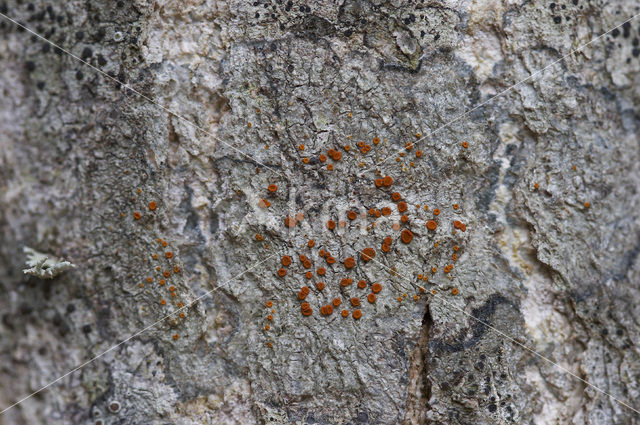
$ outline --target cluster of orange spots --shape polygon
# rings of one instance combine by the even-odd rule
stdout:
[[[301,304],[301,312],[303,316],[309,316],[312,314],[312,310],[310,304],[307,302],[305,302]]]
[[[285,226],[289,228],[292,228],[296,226],[297,222],[295,218],[293,217],[285,217],[284,222]]]
[[[353,283],[353,279],[349,278],[342,278],[340,284],[342,287],[346,287],[352,284]]]
[[[333,312],[333,306],[329,305],[325,305],[320,308],[321,315],[326,316],[328,316],[332,314]]]
[[[392,242],[392,238],[388,236],[386,237],[385,237],[382,244],[381,245],[381,250],[385,253],[389,252]]]
[[[387,175],[386,177],[376,179],[374,183],[376,187],[390,187],[393,183],[393,179],[392,177]]]
[[[454,266],[452,264],[446,265],[443,269],[444,273],[450,273],[452,269],[453,271]]]
[[[342,157],[342,156],[341,152],[338,151],[333,149],[329,149],[327,153],[329,157],[335,161],[339,161]]]
[[[454,220],[453,223],[454,228],[458,229],[464,232],[466,231],[466,225],[460,221],[458,220]]]
[[[298,298],[299,300],[303,300],[307,297],[310,292],[310,290],[307,286],[303,286],[298,293]]]

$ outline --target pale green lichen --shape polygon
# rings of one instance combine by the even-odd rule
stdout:
[[[26,274],[29,274],[44,279],[51,279],[71,268],[77,267],[68,261],[64,261],[55,257],[50,257],[31,248],[24,246],[23,251],[27,256],[26,265],[31,267],[22,271]]]

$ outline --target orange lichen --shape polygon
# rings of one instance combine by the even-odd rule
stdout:
[[[322,154],[318,156],[318,158],[320,162],[324,163],[325,162],[327,158],[326,155]]]
[[[278,188],[277,185],[273,184],[270,184],[267,188],[268,191],[272,193],[276,192]]]
[[[454,220],[453,223],[454,228],[458,229],[464,232],[466,231],[466,225],[460,221],[458,220]]]
[[[171,251],[167,251],[165,254],[165,256],[167,259],[171,259],[173,257],[173,253]]]
[[[133,216],[135,220],[139,220],[141,217],[141,213],[137,211],[133,213]]]
[[[454,210],[458,210],[459,208],[459,204],[453,204],[452,206]]]
[[[370,293],[369,295],[368,293],[367,299],[369,303],[375,303],[376,299],[376,295],[374,293]]]
[[[349,257],[344,260],[344,264],[345,268],[350,269],[354,267],[355,265],[355,260],[353,257]]]
[[[457,295],[459,291],[458,292],[458,288],[454,288],[456,287],[452,288],[451,293],[453,295]]]
[[[453,249],[456,253],[459,249],[459,246],[458,245],[454,245],[453,248]]]
[[[437,273],[437,269],[436,267],[432,267],[431,271],[433,272],[431,273],[435,273],[433,274]]]
[[[170,292],[174,292],[176,290],[175,286],[170,286],[169,289]]]
[[[326,224],[328,229],[330,230],[334,230],[336,226],[336,225],[335,221],[331,220],[328,220]]]
[[[341,305],[341,300],[338,298],[334,298],[332,302],[335,307],[337,307]]]
[[[157,208],[157,203],[154,201],[150,201],[152,202],[149,202],[148,206],[149,210],[153,211],[154,210]]]
[[[316,288],[318,291],[322,291],[325,287],[325,283],[323,282],[319,282],[316,284]]]
[[[350,299],[350,302],[352,306],[356,307],[360,305],[360,299],[356,297],[354,297]]]
[[[375,249],[370,247],[367,247],[362,250],[361,254],[361,258],[364,262],[368,262],[369,261],[375,257]]]
[[[305,277],[308,279],[311,279],[313,277],[313,273],[310,271],[309,271],[305,273]]]
[[[286,227],[291,228],[295,227],[297,223],[296,219],[292,217],[285,217],[284,222],[284,223]]]
[[[287,267],[292,264],[292,259],[291,257],[287,255],[282,257],[281,262],[283,266]]]
[[[175,340],[179,339],[179,335],[178,334],[174,334],[173,337],[174,341]]]
[[[273,320],[273,316],[272,315],[268,315],[267,318],[267,320],[271,321]]]
[[[397,206],[399,212],[405,212],[407,209],[408,208],[406,202],[402,201],[398,203]]]
[[[287,270],[283,268],[279,268],[281,269],[278,269],[277,274],[281,277],[282,277],[286,276],[287,272]]]
[[[366,281],[361,279],[362,280],[359,280],[357,285],[359,289],[363,289],[367,287],[367,285]]]
[[[335,258],[331,256],[327,256],[326,260],[329,265],[330,263],[330,265],[335,263],[336,261],[336,259]]]
[[[458,258],[456,254],[454,254],[456,253],[452,254],[452,261],[457,261]]]
[[[433,210],[433,214],[436,216],[438,216],[440,212],[441,211],[437,208]]]
[[[353,284],[353,279],[349,278],[343,278],[340,283],[342,287],[344,287],[349,286],[352,282]]]
[[[309,248],[313,248],[315,245],[315,240],[312,239],[308,241],[307,245]]]
[[[379,283],[374,283],[371,288],[372,292],[376,294],[379,293],[382,289],[382,285]]]
[[[161,243],[163,247],[167,247],[168,245],[169,244],[165,241],[162,241]]]
[[[319,267],[316,272],[319,276],[324,276],[326,273],[326,269],[322,267]]]
[[[351,220],[355,220],[357,218],[358,214],[354,211],[349,211],[347,214],[348,219]]]
[[[396,202],[400,201],[402,199],[402,195],[398,192],[393,192],[391,196],[393,201]]]
[[[420,158],[422,156],[422,152],[421,150],[417,150],[415,154],[416,157]]]
[[[349,316],[349,314],[348,310],[344,309],[346,310],[342,310],[341,314],[343,318],[344,317],[345,318]]]
[[[266,305],[267,308],[271,308],[273,306],[273,302],[270,300],[268,301],[267,301],[265,305]]]
[[[308,287],[307,286],[303,286],[297,295],[300,300],[304,300],[309,293],[310,291]]]
[[[309,303],[307,302],[305,302],[301,304],[301,311],[302,315],[306,316],[310,316],[312,314],[312,310]]]
[[[392,177],[387,175],[383,179],[383,186],[388,187],[392,185],[393,183],[393,179]]]
[[[428,220],[426,224],[426,226],[428,229],[433,231],[434,230],[437,228],[437,224],[436,221],[432,220]]]
[[[373,143],[376,145],[380,143],[380,138],[378,137],[374,137],[373,139]]]
[[[166,306],[166,302],[163,298],[160,302],[160,304],[164,306],[165,304]]]
[[[384,253],[388,253],[390,250],[390,245],[383,243],[382,242],[381,249]]]
[[[353,311],[352,315],[355,320],[359,320],[362,316],[362,312],[359,310],[357,309]]]
[[[320,308],[322,309],[320,310],[322,315],[326,315],[327,316],[332,314],[333,312],[333,306],[329,305],[326,305]]]
[[[158,283],[160,284],[158,285],[164,286],[166,282],[164,279],[161,279]]]
[[[381,213],[382,211],[382,215],[387,216],[389,216],[391,213],[391,209],[388,207],[383,207]]]
[[[585,208],[589,208],[590,206],[590,204],[587,200],[585,203],[584,201],[584,206]]]
[[[382,187],[384,183],[382,178],[378,178],[377,180],[376,178],[374,182],[376,187]]]
[[[408,216],[404,215],[402,215],[400,219],[402,221],[400,222],[407,223],[409,219],[408,220]]]
[[[467,141],[463,141],[462,143],[462,147],[466,149],[467,149],[469,145]]]
[[[408,244],[410,243],[413,238],[413,234],[410,230],[406,229],[404,229],[401,234],[401,239],[403,243]]]
[[[539,185],[538,182],[534,182],[534,188],[535,190],[539,189]]]

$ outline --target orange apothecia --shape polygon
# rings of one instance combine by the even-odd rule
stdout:
[[[401,222],[406,223],[407,223],[409,219],[408,220],[408,216],[404,215],[402,215],[401,218]]]
[[[357,285],[359,289],[363,289],[366,288],[367,284],[366,281],[361,279],[362,280],[359,280]]]
[[[589,208],[590,206],[590,204],[587,200],[585,203],[584,201],[584,206],[585,208]]]
[[[313,277],[313,273],[310,271],[309,271],[305,273],[305,277],[308,279],[312,279]]]
[[[343,278],[340,283],[342,287],[346,287],[353,283],[353,279],[349,278]]]
[[[165,304],[166,306],[166,302],[163,298],[160,302],[160,304],[164,306]]]
[[[454,210],[458,210],[459,208],[459,204],[453,204],[452,206]]]
[[[428,220],[430,221],[427,221],[426,226],[428,229],[432,231],[436,229],[437,228],[437,224],[436,221],[432,220]]]
[[[436,207],[433,211],[433,214],[436,216],[438,216],[440,212],[441,211],[437,208]]]
[[[466,149],[467,149],[469,145],[467,141],[463,141],[462,143],[462,147]]]
[[[331,256],[327,256],[326,259],[327,263],[330,264],[330,265],[335,263],[336,261],[336,259],[335,258]]]
[[[452,287],[451,294],[453,295],[457,295],[459,291],[458,290],[458,289],[454,287],[453,289]]]
[[[458,229],[464,232],[466,231],[466,225],[460,221],[458,220],[454,220],[453,223],[454,228]]]
[[[173,286],[170,286],[169,289],[170,292],[173,292],[177,289]]]
[[[319,267],[316,272],[319,276],[324,276],[326,273],[326,269],[322,267]]]
[[[179,339],[179,335],[178,334],[174,334],[173,337],[174,341],[175,340]]]
[[[391,196],[393,201],[396,202],[400,201],[402,199],[402,195],[398,192],[393,192]]]
[[[382,182],[383,186],[388,187],[392,185],[393,183],[393,179],[392,177],[387,175],[381,180],[383,180]]]
[[[149,202],[148,206],[149,210],[154,211],[157,207],[157,203],[154,201],[150,201],[152,202]]]
[[[169,278],[171,274],[169,270],[165,270],[163,273],[163,276],[168,278],[168,276]]]
[[[375,303],[376,299],[376,295],[374,293],[370,293],[367,297],[368,302],[371,303]]]
[[[281,262],[283,266],[287,267],[292,264],[292,259],[291,257],[287,255],[282,257]]]
[[[165,254],[165,256],[167,259],[171,259],[173,257],[173,253],[171,251],[167,251]]]
[[[301,313],[305,316],[309,316],[312,314],[312,310],[309,303],[307,302],[305,302],[301,304]]]
[[[352,221],[356,219],[358,215],[355,211],[349,211],[347,214],[348,219]]]
[[[320,162],[326,162],[327,157],[325,156],[327,155],[321,154],[318,158]]]
[[[420,158],[422,156],[422,152],[421,150],[417,150],[415,154],[416,157]]]
[[[333,306],[329,305],[324,305],[326,306],[322,306],[320,309],[321,314],[327,316],[332,314],[333,312]]]
[[[349,314],[348,310],[344,309],[346,310],[342,310],[341,314],[343,318],[344,317],[345,318],[349,316]]]
[[[404,202],[402,201],[397,204],[397,208],[399,212],[405,212],[407,209],[407,204]]]
[[[258,203],[258,206],[262,208],[266,208],[270,207],[271,204],[270,201],[269,201],[265,199],[260,199]]]
[[[362,312],[358,309],[357,309],[353,311],[352,315],[355,320],[359,320],[362,316]]]
[[[267,188],[268,191],[272,193],[274,193],[276,192],[278,188],[277,185],[273,184],[270,184]]]
[[[270,325],[265,325],[264,329],[267,331],[271,330],[270,329]]]
[[[376,178],[374,182],[376,187],[382,187],[383,185],[383,180],[382,178],[378,178],[377,180]]]
[[[298,293],[298,297],[300,300],[304,300],[309,293],[310,291],[308,287],[304,285]]]
[[[297,223],[296,219],[292,217],[285,217],[284,222],[284,223],[286,227],[291,228],[295,227]]]
[[[335,221],[331,220],[328,220],[326,224],[328,229],[330,230],[334,230],[336,226],[336,225]]]
[[[335,307],[337,307],[341,305],[341,300],[338,298],[334,298],[332,302]]]
[[[387,216],[389,216],[391,213],[391,209],[388,207],[383,207],[382,210],[382,215]]]
[[[375,257],[375,249],[371,248],[372,247],[367,247],[362,250],[361,254],[361,258],[364,262],[368,262],[369,261]]]
[[[164,286],[166,282],[164,279],[161,279],[158,283],[160,284],[158,285]]]
[[[344,262],[345,268],[350,269],[354,267],[355,265],[355,260],[353,257],[349,257],[344,260]]]
[[[282,277],[286,276],[287,272],[287,270],[283,268],[280,268],[277,273],[278,273],[279,276]]]
[[[135,220],[139,220],[141,217],[141,213],[137,211],[133,213],[133,216]]]
[[[267,320],[271,321],[273,320],[273,316],[272,315],[268,315],[267,318]]]
[[[307,245],[309,248],[313,248],[315,245],[315,240],[312,239],[308,241]]]
[[[413,234],[410,230],[406,229],[404,229],[401,234],[401,239],[403,243],[408,244],[410,243],[413,238]]]
[[[322,291],[325,287],[325,283],[323,282],[318,282],[316,285],[316,287],[318,291]]]
[[[379,283],[374,283],[371,288],[372,292],[375,294],[380,293],[382,289],[382,285]]]
[[[269,301],[266,302],[266,306],[267,308],[271,308],[273,306],[273,302],[269,300]]]
[[[350,299],[350,302],[352,306],[356,307],[360,306],[360,302],[359,298],[355,297],[354,297]]]
[[[535,190],[539,189],[539,185],[538,182],[534,182],[534,189],[537,189]]]

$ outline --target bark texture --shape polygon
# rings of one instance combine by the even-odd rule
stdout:
[[[157,324],[0,416],[0,424],[593,424],[639,424],[639,415],[515,343],[523,344],[613,396],[640,410],[640,203],[639,185],[640,19],[634,20],[572,55],[568,53],[639,12],[637,0],[483,1],[334,0],[80,1],[61,2],[0,0],[0,10],[180,116],[175,116],[0,17],[0,410],[149,325]],[[24,245],[77,265],[50,281],[24,275]],[[309,285],[312,316],[302,316],[298,293],[302,285]],[[397,190],[408,205],[406,223],[390,195]],[[335,297],[343,302],[327,317],[319,311]],[[383,284],[374,304],[366,300],[373,282]],[[364,261],[359,253],[367,246],[376,249],[375,261]],[[282,255],[293,256],[285,276],[278,276]],[[183,316],[166,314],[201,297]],[[353,320],[353,297],[360,298],[362,319]],[[552,66],[509,91],[500,92],[556,61]],[[392,176],[392,187],[376,187],[375,178]],[[341,153],[341,160],[321,159],[332,148]],[[402,229],[411,229],[413,240],[402,243]],[[381,249],[386,236],[393,238],[388,253]],[[344,269],[348,256],[356,259],[356,267]],[[387,206],[391,215],[369,215]],[[329,265],[319,249],[338,260]],[[324,225],[330,219],[339,223],[334,231]]]

